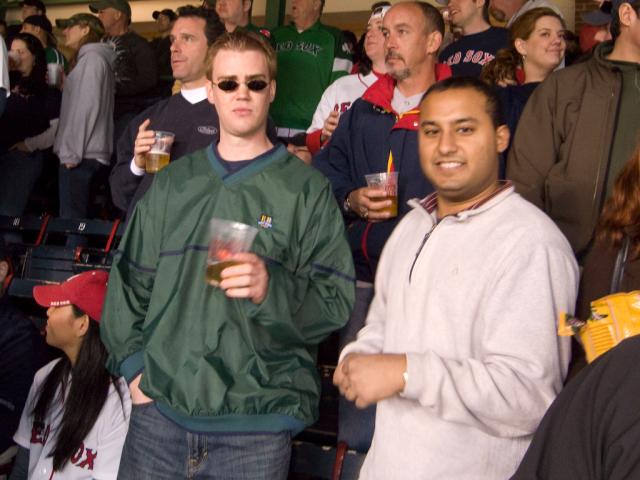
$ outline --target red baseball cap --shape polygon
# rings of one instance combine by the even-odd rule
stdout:
[[[100,321],[102,310],[107,289],[107,284],[109,273],[103,270],[91,270],[71,277],[61,284],[53,285],[37,286],[33,288],[33,293],[35,301],[40,305],[44,307],[74,305],[89,315],[89,317],[98,322]]]

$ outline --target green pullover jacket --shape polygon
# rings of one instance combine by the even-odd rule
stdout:
[[[112,267],[101,326],[101,336],[109,352],[107,368],[130,381],[142,372],[140,387],[162,413],[188,430],[211,432],[272,432],[289,430],[295,433],[316,420],[319,395],[319,381],[315,365],[316,345],[332,331],[345,325],[354,302],[354,270],[341,216],[327,179],[289,154],[284,147],[279,145],[232,175],[227,172],[210,146],[187,156],[158,173],[150,189],[136,206]],[[216,217],[241,222],[260,228],[251,250],[265,260],[270,278],[267,296],[259,306],[246,299],[231,299],[205,282],[209,219]]]

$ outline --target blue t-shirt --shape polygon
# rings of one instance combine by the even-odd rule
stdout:
[[[467,35],[447,46],[439,55],[439,61],[450,66],[454,77],[461,76],[466,76],[479,77],[483,66],[487,63],[493,60],[497,51],[508,46],[509,33],[507,29],[496,27],[490,27],[489,29],[475,34]]]

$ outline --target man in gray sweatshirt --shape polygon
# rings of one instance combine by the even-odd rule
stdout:
[[[437,191],[421,201],[411,200],[414,209],[403,218],[387,242],[377,270],[375,292],[366,323],[355,341],[344,348],[334,379],[344,396],[360,407],[378,403],[373,443],[360,473],[360,479],[421,478],[436,480],[506,479],[515,471],[543,414],[562,387],[569,359],[569,343],[556,335],[556,319],[561,311],[573,311],[578,283],[578,267],[567,240],[545,214],[519,196],[508,182],[498,181],[498,154],[508,146],[509,130],[499,119],[499,102],[494,93],[476,78],[459,77],[442,81],[429,88],[421,104],[418,138],[421,168]]]

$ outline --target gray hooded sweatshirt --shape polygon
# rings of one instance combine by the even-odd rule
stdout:
[[[53,149],[62,164],[79,164],[85,158],[95,159],[104,164],[109,165],[113,142],[113,116],[115,85],[113,66],[116,54],[112,45],[103,43],[90,43],[82,46],[79,51],[77,64],[66,78],[64,84],[59,124]]]

